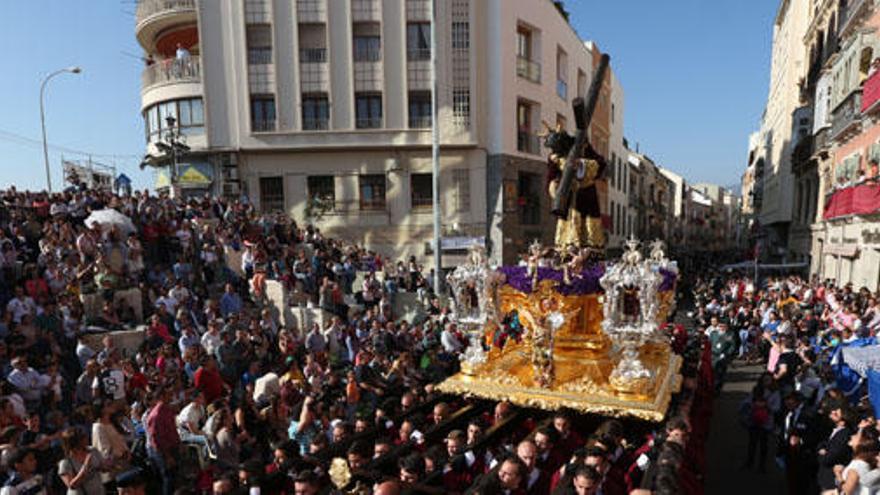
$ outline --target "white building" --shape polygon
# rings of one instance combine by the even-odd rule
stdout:
[[[758,217],[765,232],[768,249],[766,255],[777,258],[786,258],[789,229],[792,219],[794,181],[791,158],[794,145],[792,141],[793,113],[800,105],[799,83],[806,70],[805,53],[803,41],[809,22],[809,0],[781,0],[774,25],[769,93],[761,133],[766,140],[766,162],[762,179],[763,199]]]
[[[175,117],[193,152],[181,160],[178,177],[195,179],[180,186],[246,196],[264,211],[284,211],[299,220],[315,221],[323,230],[350,238],[388,255],[429,255],[432,235],[431,181],[430,0],[139,0],[135,35],[154,63],[143,71],[142,104],[150,144],[162,138],[168,114]],[[441,143],[440,202],[444,237],[487,242],[492,259],[511,263],[534,237],[550,243],[554,230],[545,189],[545,154],[537,137],[542,121],[563,122],[573,131],[572,98],[585,93],[600,55],[594,44],[584,43],[550,0],[449,0],[437,2],[438,92]],[[591,129],[591,144],[610,158],[623,113],[623,92],[612,90],[613,75],[607,81]],[[456,264],[458,257],[445,256],[444,265]],[[315,205],[330,205],[317,215]]]

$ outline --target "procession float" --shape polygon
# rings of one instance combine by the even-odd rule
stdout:
[[[518,405],[549,410],[566,408],[583,413],[657,421],[663,420],[672,395],[681,388],[681,357],[673,353],[660,328],[674,309],[678,266],[664,255],[663,241],[655,241],[646,246],[631,238],[619,260],[602,260],[605,244],[597,186],[606,164],[587,142],[587,130],[608,61],[607,56],[601,60],[586,100],[579,98],[573,103],[578,130],[573,137],[558,125],[554,130],[545,124],[544,144],[548,149],[548,192],[557,221],[554,247],[544,247],[536,241],[531,245],[525,262],[517,266],[490,267],[482,247],[473,247],[468,261],[447,276],[456,323],[471,340],[461,359],[461,371],[438,385],[443,392],[493,400],[505,400]]]

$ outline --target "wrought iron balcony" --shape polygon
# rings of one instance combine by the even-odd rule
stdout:
[[[832,112],[832,125],[830,135],[830,139],[838,141],[845,139],[851,134],[858,131],[861,126],[861,113],[862,89],[860,88],[850,93]]]
[[[200,64],[200,57],[194,56],[181,59],[171,59],[160,61],[146,67],[142,73],[142,91],[157,85],[183,83],[201,83]]]
[[[540,63],[531,60],[525,57],[518,56],[516,65],[517,75],[530,81],[536,83],[541,83],[541,67]]]

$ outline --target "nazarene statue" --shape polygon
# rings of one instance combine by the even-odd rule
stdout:
[[[586,248],[602,252],[605,246],[605,237],[602,223],[599,196],[596,183],[602,179],[607,165],[605,160],[588,143],[575,164],[575,175],[568,192],[571,197],[562,203],[568,206],[562,211],[554,212],[558,218],[555,237],[555,244],[558,249],[566,250],[571,247]],[[575,143],[575,139],[558,125],[555,130],[547,129],[544,144],[550,151],[547,167],[548,192],[553,200],[560,192],[560,182],[572,147]]]

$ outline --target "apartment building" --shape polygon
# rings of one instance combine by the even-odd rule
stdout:
[[[792,133],[795,109],[801,106],[800,82],[805,71],[806,55],[803,46],[803,39],[808,26],[810,0],[781,0],[774,23],[769,94],[760,132],[765,141],[764,165],[761,180],[762,198],[760,211],[756,213],[761,229],[762,255],[770,259],[783,260],[789,257],[789,229],[792,219],[794,180],[792,169]]]
[[[830,6],[826,15],[836,20],[836,36],[825,42],[835,49],[823,62],[815,100],[815,114],[822,117],[822,125],[815,134],[819,181],[819,199],[812,211],[814,216],[811,272],[819,276],[875,290],[880,286],[880,206],[876,199],[880,193],[878,165],[880,157],[880,77],[878,73],[880,41],[877,31],[880,26],[880,12],[875,1],[857,0]]]
[[[179,159],[176,173],[160,168],[159,181],[167,183],[172,175],[181,193],[201,194],[207,192],[246,197],[264,212],[282,212],[392,256],[432,257],[431,68],[430,0],[140,0],[137,7],[135,35],[152,63],[144,69],[141,108],[145,120],[147,152],[162,157],[161,143],[169,128],[183,135],[191,151]],[[551,0],[450,0],[436,2],[439,128],[441,144],[439,176],[444,266],[458,264],[467,244],[486,243],[493,261],[511,263],[534,238],[552,243],[554,226],[545,189],[546,160],[538,135],[542,122],[561,122],[573,132],[572,99],[586,92],[601,54],[595,44],[582,41]],[[614,162],[615,143],[622,142],[623,92],[613,73],[605,83],[589,134],[594,147]]]

